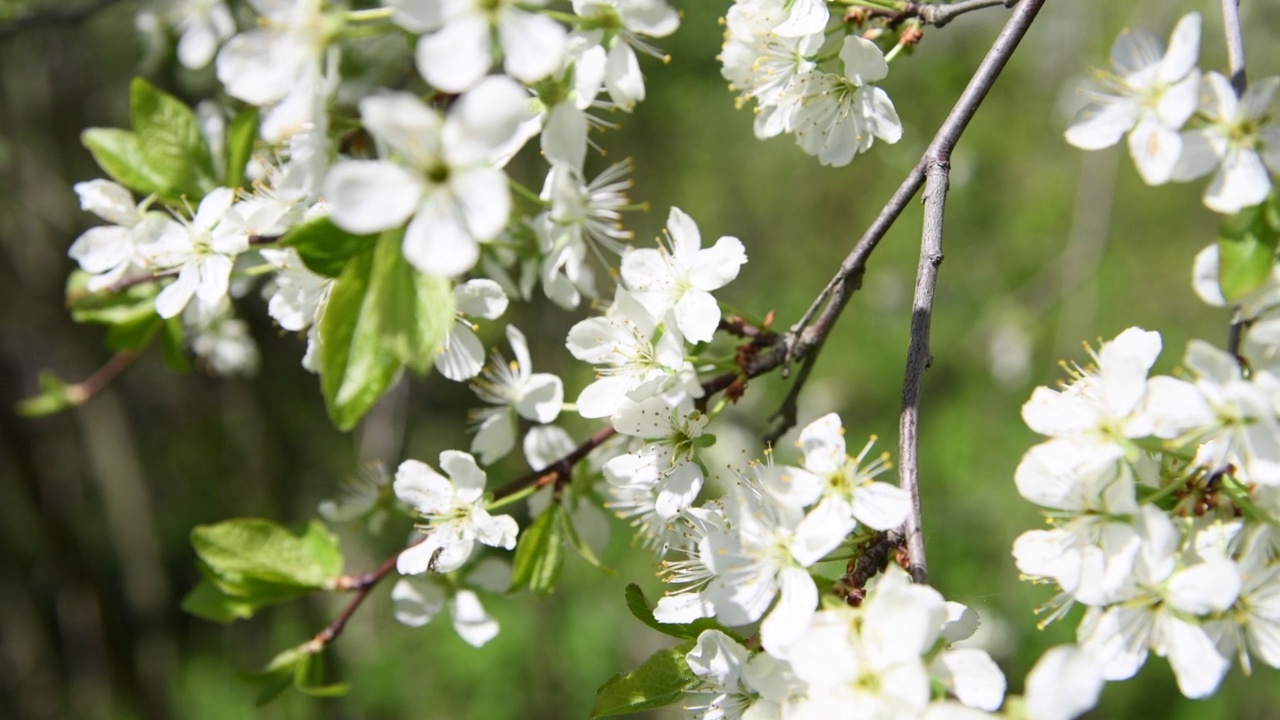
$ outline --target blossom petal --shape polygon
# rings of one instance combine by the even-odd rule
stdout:
[[[386,161],[346,161],[335,165],[326,176],[322,192],[330,211],[330,217],[338,227],[353,233],[366,234],[398,227],[408,219],[419,205],[424,188],[418,177],[396,164]]]
[[[476,85],[488,73],[491,63],[490,25],[482,15],[473,15],[453,19],[432,35],[424,36],[418,43],[415,54],[416,67],[429,84],[438,89],[450,93],[461,93]]]
[[[772,654],[779,654],[792,644],[805,632],[814,616],[818,602],[817,586],[807,571],[799,568],[790,567],[783,569],[779,575],[780,595],[778,602],[761,624],[761,638],[763,647]]]
[[[712,291],[723,287],[736,278],[742,265],[748,261],[744,246],[738,238],[726,236],[718,239],[714,246],[696,253],[688,265],[688,278],[691,285],[701,290]]]
[[[511,9],[504,13],[497,26],[505,55],[504,67],[510,75],[526,83],[533,83],[546,77],[560,67],[563,63],[567,42],[567,32],[561,24],[548,16]]]
[[[1098,660],[1088,651],[1073,645],[1062,645],[1051,649],[1043,655],[1027,677],[1025,693],[1029,718],[1033,720],[1070,720],[1095,707],[1105,682],[1098,670]]]
[[[1134,126],[1139,114],[1139,108],[1135,102],[1119,99],[1114,101],[1091,103],[1079,110],[1065,134],[1067,142],[1076,147],[1087,150],[1099,150],[1114,145]]]
[[[474,377],[480,373],[484,364],[484,349],[479,339],[467,324],[456,323],[437,352],[434,361],[434,366],[445,377],[456,382],[460,382]]]
[[[403,251],[406,259],[421,272],[450,277],[460,275],[473,268],[479,257],[478,243],[465,226],[460,209],[451,194],[447,191],[435,190],[427,195],[406,230],[403,245]]]
[[[476,594],[471,590],[458,590],[451,604],[454,629],[465,642],[474,647],[481,647],[499,634],[499,623],[487,615]]]
[[[416,578],[401,578],[393,587],[391,594],[395,619],[409,627],[420,627],[427,624],[444,609],[446,600],[445,592],[437,582]]]

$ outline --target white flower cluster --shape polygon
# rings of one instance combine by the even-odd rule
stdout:
[[[884,717],[947,720],[988,717],[1004,703],[1006,679],[989,655],[981,650],[952,648],[951,644],[970,637],[978,625],[976,614],[961,604],[946,601],[935,589],[912,583],[904,571],[892,565],[871,587],[861,607],[837,607],[817,611],[786,651],[751,651],[720,630],[705,630],[685,660],[701,683],[685,696],[686,717],[722,720],[814,720],[839,717],[876,718]],[[934,689],[943,688],[948,699]]]
[[[735,237],[722,237],[710,248],[704,248],[697,224],[679,208],[671,208],[667,224],[667,245],[654,249],[634,249],[622,256],[621,284],[605,316],[586,319],[570,329],[566,347],[577,359],[596,365],[598,379],[582,390],[577,402],[578,413],[587,418],[611,417],[617,432],[634,439],[639,448],[609,460],[602,469],[613,490],[619,514],[633,519],[652,546],[659,547],[678,513],[689,507],[703,486],[704,473],[693,457],[709,418],[694,408],[694,400],[703,395],[693,363],[686,356],[686,345],[710,341],[722,317],[712,293],[734,279],[747,259],[742,243]]]
[[[1072,717],[1091,707],[1103,682],[1131,678],[1151,653],[1168,658],[1183,694],[1197,699],[1214,693],[1233,658],[1248,672],[1252,657],[1275,668],[1280,659],[1280,568],[1275,528],[1280,517],[1280,377],[1264,366],[1245,370],[1241,360],[1198,340],[1190,343],[1184,362],[1189,377],[1147,376],[1162,347],[1159,334],[1132,327],[1094,352],[1091,366],[1074,369],[1071,381],[1059,390],[1037,388],[1022,413],[1030,428],[1052,438],[1028,451],[1016,471],[1016,484],[1022,496],[1047,510],[1052,529],[1026,532],[1013,545],[1018,567],[1029,579],[1055,584],[1058,593],[1045,605],[1050,620],[1060,617],[1076,602],[1088,608],[1077,632],[1078,648],[1049,655],[1041,662],[1072,677],[1029,687],[1028,703],[1047,709],[1036,717]],[[1069,703],[1058,694],[1061,687],[1092,688]]]
[[[884,456],[868,458],[874,439],[854,457],[847,455],[840,418],[832,413],[804,427],[797,444],[804,451],[800,467],[755,463],[739,473],[725,495],[695,508],[688,506],[698,489],[675,479],[666,480],[652,513],[670,512],[678,527],[662,535],[673,558],[664,563],[664,578],[680,587],[660,598],[653,617],[663,623],[689,623],[711,617],[727,628],[759,624],[759,648],[751,650],[721,630],[704,630],[686,662],[702,683],[685,698],[687,715],[700,718],[977,717],[1002,706],[1006,680],[985,651],[951,648],[949,644],[968,637],[977,627],[976,614],[961,605],[946,602],[936,590],[915,584],[895,565],[870,586],[861,607],[836,606],[825,609],[811,569],[847,544],[860,525],[878,531],[899,528],[910,511],[910,498],[903,489],[874,479],[889,466]],[[681,455],[697,444],[704,418],[675,409],[670,416],[686,419],[667,436],[684,442],[656,443],[612,461],[626,468],[681,467]],[[665,419],[664,406],[652,403],[620,414],[623,424],[648,416]],[[606,465],[606,475],[616,488],[619,470]]]
[[[723,76],[739,94],[739,103],[756,100],[755,134],[762,139],[793,132],[800,147],[825,165],[842,166],[872,146],[876,138],[895,144],[902,136],[902,127],[890,97],[874,84],[888,76],[886,57],[875,43],[861,36],[845,36],[838,48],[828,48],[830,14],[825,0],[737,0],[726,15],[725,42],[721,56]],[[840,60],[839,72],[821,70],[820,59],[833,56]]]
[[[666,581],[684,586],[660,599],[654,616],[662,622],[687,623],[703,617],[715,617],[727,626],[742,626],[762,620],[761,639],[765,650],[780,656],[808,627],[818,606],[819,591],[808,569],[846,542],[860,522],[873,530],[897,529],[906,519],[911,503],[904,490],[873,479],[889,466],[884,456],[864,465],[871,443],[854,459],[847,456],[840,421],[833,413],[804,428],[799,442],[805,453],[801,467],[755,463],[740,473],[725,496],[680,513],[682,532],[669,534],[675,559],[664,564]]]
[[[664,57],[645,40],[674,33],[680,18],[664,0],[574,0],[571,15],[554,12],[543,2],[479,2],[475,0],[395,0],[380,8],[353,11],[332,0],[248,0],[256,19],[237,33],[236,17],[222,0],[157,0],[142,9],[148,23],[165,22],[178,34],[178,59],[192,69],[212,63],[229,97],[261,109],[259,137],[247,172],[254,181],[249,191],[221,188],[162,212],[153,196],[138,203],[127,189],[105,180],[77,184],[83,207],[114,224],[85,232],[68,253],[88,275],[89,292],[110,291],[176,275],[155,298],[158,315],[178,317],[194,296],[200,308],[183,316],[193,349],[218,372],[250,372],[257,352],[228,300],[248,290],[246,279],[271,275],[266,291],[271,315],[284,330],[309,334],[304,367],[318,369],[318,322],[334,282],[310,271],[295,250],[273,245],[291,228],[327,215],[341,229],[359,234],[404,228],[404,258],[424,273],[458,278],[476,269],[486,276],[457,284],[459,318],[435,364],[444,376],[460,382],[478,376],[486,354],[466,318],[496,319],[512,296],[527,300],[537,283],[555,303],[570,309],[597,294],[593,263],[613,264],[633,235],[620,226],[621,213],[634,207],[627,200],[629,161],[617,163],[590,180],[585,173],[590,128],[609,126],[589,113],[596,109],[631,110],[646,95],[637,52]],[[351,31],[366,31],[376,22],[375,32],[417,34],[416,69],[431,89],[427,94],[373,90],[363,78],[342,78],[338,62]],[[550,423],[559,392],[545,376],[530,375],[522,336],[512,328],[517,368],[495,371],[476,386],[486,402],[513,406],[524,418]],[[515,213],[506,162],[536,135],[550,166],[533,214]],[[338,103],[357,106],[361,126],[375,140],[378,159],[368,159],[357,142],[352,157],[334,156],[330,117]],[[486,431],[473,448],[489,462],[511,448],[495,411],[478,417]],[[217,164],[227,139],[227,111],[205,102],[198,111]],[[549,392],[536,410],[518,404],[525,395],[540,397]]]
[[[1081,109],[1065,134],[1069,143],[1088,150],[1111,147],[1127,134],[1130,153],[1144,181],[1151,185],[1188,181],[1214,173],[1204,195],[1204,205],[1219,213],[1230,214],[1263,202],[1272,188],[1270,173],[1280,171],[1280,125],[1273,120],[1270,110],[1280,77],[1270,77],[1254,82],[1239,96],[1228,78],[1217,72],[1202,73],[1197,67],[1201,29],[1201,15],[1193,13],[1184,16],[1175,27],[1167,50],[1159,39],[1146,30],[1125,31],[1117,38],[1111,52],[1112,71],[1099,71],[1100,87],[1090,93],[1091,101]]]

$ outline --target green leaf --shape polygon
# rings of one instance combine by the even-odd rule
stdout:
[[[59,413],[83,403],[83,398],[72,397],[71,391],[73,386],[68,385],[54,374],[48,370],[40,372],[38,382],[41,389],[40,394],[23,400],[18,403],[17,410],[19,414],[30,417],[40,417]]]
[[[188,593],[181,603],[181,609],[193,615],[213,622],[226,623],[251,617],[263,604],[240,597],[229,595],[220,590],[216,584],[206,578]]]
[[[373,261],[371,252],[354,256],[347,264],[332,290],[320,323],[320,371],[322,392],[331,418],[339,429],[349,430],[366,414],[380,396],[390,387],[401,371],[402,363],[381,346],[380,337],[379,304],[371,276]]]
[[[521,535],[514,555],[512,591],[526,585],[537,595],[547,595],[553,590],[563,563],[564,548],[563,523],[559,517],[565,510],[558,504],[551,504]]]
[[[361,253],[371,252],[375,249],[379,235],[375,234],[365,235],[350,233],[336,226],[329,217],[322,217],[294,228],[281,238],[281,244],[295,247],[308,269],[327,277],[339,277],[350,258]]]
[[[263,590],[279,587],[286,594],[294,589],[321,589],[342,573],[342,558],[336,537],[316,521],[312,521],[300,536],[267,519],[245,518],[225,521],[214,525],[197,526],[191,533],[192,547],[221,590],[233,594],[245,591],[251,596],[264,594]]]
[[[573,526],[568,512],[560,514],[564,535],[568,544],[589,564],[601,571],[613,575],[616,571],[604,565],[595,554],[593,550],[584,542]]]
[[[374,249],[378,236],[352,234],[339,228],[326,216],[293,228],[281,238],[281,244],[293,247],[297,250],[305,265],[314,272],[329,277],[339,277],[348,261],[354,256]]]
[[[81,133],[81,141],[91,153],[100,167],[116,182],[142,195],[167,195],[168,185],[165,177],[151,167],[145,158],[140,141],[134,133],[122,129],[90,128]]]
[[[402,230],[383,232],[374,243],[373,253],[364,252],[351,256],[334,286],[320,322],[321,349],[320,368],[322,389],[333,421],[341,429],[350,429],[391,385],[405,365],[421,373],[433,365],[435,353],[455,316],[452,288],[447,279],[420,274],[405,261],[401,248]]]
[[[402,232],[390,231],[379,238],[374,254],[372,276],[377,289],[381,344],[397,358],[415,372],[424,373],[433,366],[437,349],[455,316],[455,304],[451,284],[447,278],[420,273],[407,262],[401,249]]]
[[[635,670],[629,673],[615,675],[599,688],[596,703],[592,711],[593,718],[627,714],[662,707],[679,701],[685,693],[697,685],[699,680],[689,667],[685,657],[696,644],[692,639],[676,646],[658,651]]]
[[[259,112],[255,106],[247,106],[233,119],[228,128],[226,138],[226,172],[225,187],[238,188],[244,184],[244,172],[251,156],[254,144],[257,138],[259,126]]]
[[[1238,300],[1261,287],[1271,275],[1276,261],[1275,255],[1280,233],[1280,222],[1275,217],[1274,210],[1268,202],[1258,206],[1246,209],[1226,220],[1218,241],[1219,255],[1219,279],[1224,298],[1230,303]]]
[[[180,373],[190,372],[191,364],[185,349],[185,332],[179,315],[164,321],[162,337],[162,345],[166,364],[170,370]]]
[[[323,654],[317,652],[308,655],[294,667],[293,680],[295,689],[305,694],[315,697],[335,697],[343,695],[349,692],[350,686],[346,683],[324,683],[325,665]]]
[[[254,703],[260,707],[270,702],[277,697],[292,684],[296,683],[296,677],[299,667],[308,662],[315,650],[309,642],[278,653],[262,671],[240,673],[240,680],[259,687],[259,691]]]
[[[186,104],[171,95],[161,91],[142,78],[135,78],[131,85],[131,118],[145,164],[165,182],[165,189],[160,194],[172,199],[187,196],[192,204],[217,185],[211,154],[194,113]]]
[[[687,624],[671,623],[663,623],[656,620],[653,614],[653,609],[640,587],[634,582],[626,587],[625,596],[627,607],[636,618],[653,629],[676,638],[694,640],[706,630],[719,630],[740,643],[745,642],[741,635],[710,618],[703,618]]]
[[[68,295],[70,313],[75,321],[97,323],[108,325],[107,346],[115,351],[138,350],[146,346],[164,323],[155,311],[154,300],[157,290],[153,284],[136,285],[116,293],[92,293],[78,287],[79,281],[84,274],[76,271],[69,280]]]

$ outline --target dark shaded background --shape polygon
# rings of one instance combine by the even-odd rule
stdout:
[[[193,101],[213,89],[210,74],[181,71],[165,49],[146,53],[131,25],[136,2],[116,2],[76,23],[34,24],[0,35],[0,482],[0,715],[18,718],[458,717],[475,718],[586,717],[599,684],[666,643],[626,614],[621,589],[632,580],[657,588],[648,560],[617,527],[607,559],[620,573],[606,576],[571,558],[560,590],[544,601],[523,594],[487,602],[504,626],[499,638],[479,651],[464,645],[443,620],[417,630],[399,627],[390,616],[386,585],[375,593],[337,644],[334,674],[355,684],[345,699],[321,701],[292,695],[259,712],[237,675],[322,628],[343,598],[307,599],[226,628],[184,616],[176,604],[197,579],[186,534],[196,524],[249,515],[302,523],[362,460],[434,459],[442,449],[467,446],[457,414],[473,401],[465,389],[434,377],[402,385],[359,434],[340,434],[327,423],[315,378],[298,367],[302,344],[274,328],[255,292],[237,303],[263,350],[263,370],[251,381],[171,374],[153,350],[90,404],[61,416],[26,420],[11,412],[44,368],[78,380],[108,360],[100,328],[72,324],[62,305],[69,244],[97,219],[79,210],[71,184],[101,175],[77,138],[84,127],[127,125],[127,82],[138,73]],[[1148,190],[1121,149],[1084,155],[1061,140],[1077,77],[1105,61],[1114,34],[1128,22],[1166,34],[1180,13],[1197,8],[1206,14],[1203,68],[1223,67],[1217,2],[1053,0],[1010,65],[955,153],[946,243],[933,330],[934,361],[924,388],[921,477],[932,580],[948,597],[979,608],[1013,692],[1044,647],[1071,639],[1072,621],[1037,632],[1032,611],[1048,592],[1019,581],[1008,551],[1017,534],[1040,523],[1035,509],[1018,498],[1010,478],[1020,456],[1035,440],[1017,414],[1033,386],[1057,380],[1059,358],[1082,359],[1081,342],[1137,325],[1164,332],[1166,351],[1156,370],[1170,371],[1189,337],[1225,340],[1227,314],[1204,306],[1189,292],[1191,259],[1213,236],[1218,219],[1199,204],[1201,183]],[[630,220],[640,243],[654,237],[673,202],[690,212],[708,238],[732,233],[745,241],[751,262],[722,296],[730,306],[758,316],[773,308],[784,327],[797,317],[918,157],[997,31],[1007,11],[991,9],[930,32],[914,56],[898,60],[886,84],[907,127],[902,141],[838,169],[821,168],[788,140],[754,141],[748,111],[735,111],[715,58],[725,3],[686,3],[681,31],[658,43],[672,54],[670,65],[646,62],[651,97],[601,141],[612,160],[637,159],[635,198],[656,211]],[[919,232],[919,209],[912,207],[874,256],[865,282],[824,352],[802,403],[801,422],[839,409],[852,445],[875,432],[893,449]],[[1166,661],[1153,659],[1135,681],[1108,687],[1098,717],[1269,718],[1280,700],[1275,671],[1260,669],[1249,683],[1235,669],[1216,698],[1200,704],[1178,699]],[[532,339],[537,369],[564,372],[570,398],[585,384],[589,370],[568,365],[562,338],[576,317],[543,303],[508,314]],[[775,378],[756,382],[720,437],[720,451],[759,453],[758,435],[787,385]],[[1280,66],[1275,37],[1280,11],[1273,3],[1245,3],[1251,74],[1257,78]],[[402,543],[409,524],[404,520],[375,535],[340,527],[352,572],[371,569]],[[0,24],[40,6],[74,12],[77,4],[0,1]],[[495,484],[524,470],[514,456],[490,477]],[[537,187],[538,163],[524,159],[525,178]],[[593,426],[563,421],[580,438]],[[502,324],[493,324],[486,341],[497,343]],[[370,42],[364,52],[396,51]]]

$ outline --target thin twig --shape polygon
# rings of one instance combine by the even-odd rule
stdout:
[[[339,589],[357,592],[339,614],[322,630],[314,637],[313,642],[322,647],[330,643],[342,633],[347,623],[376,586],[395,569],[400,553],[422,540],[419,539],[386,560],[374,571],[340,581]]]
[[[997,6],[1012,7],[1018,0],[963,0],[959,2],[945,4],[909,2],[902,10],[882,10],[874,9],[867,11],[866,17],[880,17],[887,18],[890,25],[895,25],[909,18],[918,18],[920,22],[940,28],[959,16],[974,11]]]
[[[899,484],[911,497],[911,509],[903,528],[909,556],[910,572],[915,583],[927,584],[928,577],[921,523],[918,477],[918,432],[921,389],[924,373],[932,362],[929,341],[932,308],[939,266],[943,259],[942,244],[945,201],[949,183],[949,157],[936,157],[929,163],[924,197],[925,210],[918,272],[914,295],[909,347],[904,375],[899,442]]]
[[[1247,85],[1245,54],[1239,8],[1239,0],[1222,0],[1222,9],[1224,29],[1228,58],[1228,65],[1231,77],[1231,84],[1238,96],[1243,96]]]
[[[1022,0],[994,43],[919,162],[912,169],[886,205],[841,264],[840,268],[773,352],[760,357],[761,363],[773,363],[769,368],[784,365],[782,376],[787,377],[787,368],[792,362],[808,357],[814,361],[826,335],[830,332],[852,293],[860,287],[867,259],[924,183],[926,169],[931,158],[949,157],[957,142],[1046,0]]]
[[[0,40],[15,36],[22,32],[42,27],[61,25],[72,25],[80,23],[100,11],[118,3],[120,0],[100,0],[82,7],[44,12],[34,12],[0,25]]]
[[[141,353],[134,350],[128,350],[117,353],[101,367],[84,380],[66,388],[66,398],[74,405],[83,404],[100,392],[116,377],[135,362]]]

